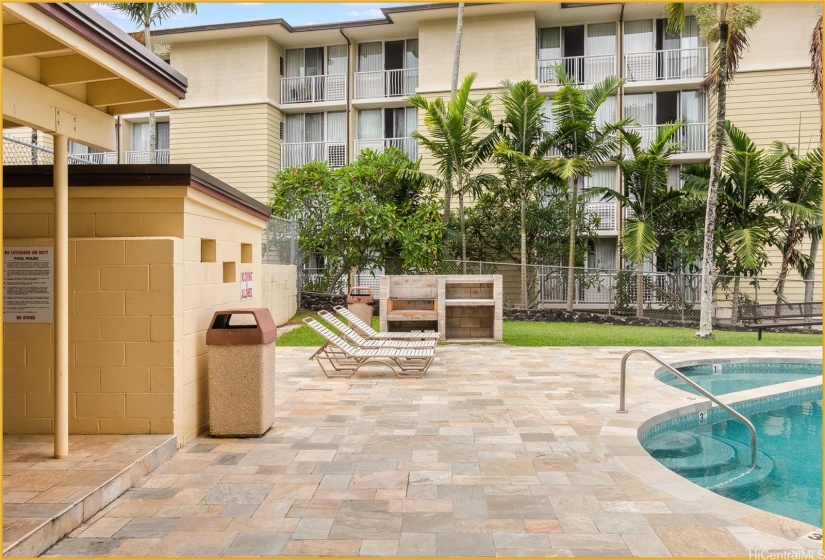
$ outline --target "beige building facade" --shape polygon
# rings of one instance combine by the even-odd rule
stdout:
[[[409,137],[412,131],[423,128],[423,117],[404,100],[414,91],[428,97],[449,96],[456,13],[455,4],[387,8],[380,20],[299,27],[277,20],[163,30],[156,33],[171,46],[171,64],[190,76],[190,94],[170,116],[172,161],[192,161],[264,202],[275,170],[323,159],[336,167],[352,160],[361,149],[395,146],[422,160],[422,169],[433,172],[436,162]],[[474,95],[499,94],[501,81],[534,80],[547,98],[547,111],[557,88],[552,68],[560,64],[586,86],[611,75],[627,78],[627,84],[604,107],[603,119],[633,118],[645,142],[654,139],[658,125],[679,118],[688,122],[678,135],[684,149],[674,159],[670,182],[677,188],[681,164],[709,161],[715,100],[700,90],[713,52],[699,36],[695,20],[689,16],[684,36],[676,37],[666,33],[662,4],[600,4],[518,3],[466,7],[460,66],[461,76],[475,71]],[[751,43],[729,92],[728,117],[747,132],[760,147],[768,148],[773,140],[782,140],[805,151],[819,144],[820,110],[810,87],[808,40],[818,15],[816,4],[759,4],[764,17],[749,34]],[[599,235],[587,265],[597,268],[623,268],[617,240],[623,217],[617,202],[589,202],[586,209],[599,217]],[[585,185],[617,188],[620,178],[614,166],[599,167]],[[774,254],[765,276],[776,276],[781,258]],[[495,102],[494,118],[501,117],[500,103]],[[821,263],[817,268],[816,281],[821,281]]]

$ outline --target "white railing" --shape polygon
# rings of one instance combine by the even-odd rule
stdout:
[[[684,49],[664,50],[625,54],[625,74],[629,82],[640,81],[705,78],[707,71],[707,47],[697,47]]]
[[[680,128],[671,138],[671,142],[681,143],[680,153],[703,153],[707,151],[707,123],[689,123]],[[638,133],[642,139],[641,148],[646,150],[655,139],[657,135],[658,128],[666,125],[646,125],[642,126],[632,126],[626,127],[626,130]]]
[[[289,77],[281,79],[281,100],[282,104],[346,100],[346,74],[335,74],[333,75],[326,75],[299,77]]]
[[[587,56],[564,57],[538,60],[538,80],[540,84],[558,84],[555,67],[560,66],[580,84],[590,84],[597,83],[610,76],[616,76],[616,55],[594,55]]]
[[[117,152],[99,152],[101,153],[73,154],[71,155],[75,159],[94,164],[117,164]]]
[[[597,228],[598,231],[609,231],[613,232],[617,231],[617,213],[616,202],[611,201],[605,202],[589,202],[585,204],[585,208],[586,212],[599,217],[599,224]]]
[[[369,140],[356,140],[354,144],[354,157],[357,157],[362,150],[369,149],[379,152],[391,147],[398,148],[407,154],[411,161],[415,161],[418,159],[417,146],[417,141],[413,138],[405,137],[407,138],[393,138]]]
[[[361,99],[406,96],[413,94],[418,86],[418,68],[407,69],[365,72],[356,72],[355,77],[355,99]]]
[[[282,144],[282,168],[286,168],[300,166],[315,161],[327,161],[331,167],[340,167],[346,164],[346,142],[312,142],[310,143],[286,143]]]
[[[147,150],[143,150],[139,151],[125,151],[122,163],[129,164],[147,164],[151,162],[151,152]],[[155,163],[160,164],[170,164],[170,153],[169,149],[158,149],[156,152]]]

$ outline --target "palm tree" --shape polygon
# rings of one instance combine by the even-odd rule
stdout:
[[[522,304],[524,308],[528,308],[527,277],[527,254],[526,209],[528,197],[547,176],[549,171],[545,157],[552,144],[545,129],[542,110],[544,99],[535,84],[527,79],[514,84],[508,81],[503,82],[504,91],[501,97],[504,113],[504,119],[498,126],[499,140],[493,155],[495,161],[501,166],[503,178],[515,187],[520,199],[521,281]]]
[[[731,324],[737,323],[741,276],[757,276],[768,263],[767,246],[777,244],[776,234],[782,223],[775,214],[778,207],[777,198],[772,189],[780,177],[784,155],[759,150],[745,132],[735,127],[730,121],[725,121],[723,143],[724,151],[723,165],[719,177],[719,218],[715,233],[715,263],[721,274],[734,277]],[[685,189],[697,196],[708,197],[708,184],[712,170],[706,166],[692,166],[693,174],[686,176]]]
[[[109,5],[115,10],[119,12],[136,24],[143,26],[143,42],[147,49],[152,50],[151,44],[150,29],[152,25],[156,25],[169,18],[179,13],[186,13],[197,14],[197,9],[194,3],[181,2],[183,3],[114,3]]]
[[[670,166],[670,157],[679,151],[680,146],[670,140],[684,124],[676,122],[658,128],[656,137],[646,150],[642,148],[642,136],[636,131],[621,131],[621,135],[629,149],[632,157],[621,155],[613,157],[623,176],[623,193],[606,187],[596,187],[590,190],[595,194],[603,194],[604,199],[618,199],[623,206],[630,209],[631,215],[625,222],[621,232],[622,250],[626,258],[636,265],[637,292],[636,317],[643,317],[644,301],[644,262],[661,244],[661,232],[674,226],[669,219],[685,195],[682,191],[668,188],[668,178]]]
[[[454,99],[457,91],[459,75],[460,58],[463,30],[464,3],[460,2],[458,6],[456,35],[453,66],[451,80],[450,100]],[[447,224],[451,215],[452,186],[447,183],[444,193],[444,203],[443,222]]]
[[[715,92],[717,103],[714,143],[707,194],[702,269],[702,280],[699,330],[696,334],[697,338],[713,338],[712,324],[713,263],[714,259],[714,236],[720,171],[722,163],[722,142],[725,132],[727,84],[733,77],[743,54],[748,45],[747,30],[755,26],[761,17],[761,11],[752,4],[736,3],[697,3],[693,8],[701,36],[710,43],[717,42],[710,71],[703,85],[704,89]],[[665,5],[665,12],[668,22],[667,28],[670,33],[681,35],[685,27],[685,5],[680,3],[670,3]]]
[[[791,268],[796,268],[805,279],[814,265],[809,256],[801,253],[799,247],[807,235],[812,239],[812,244],[822,236],[822,149],[818,147],[804,156],[799,156],[792,147],[782,141],[774,141],[773,146],[774,150],[783,156],[784,164],[779,178],[777,195],[781,203],[780,211],[784,221],[783,235],[780,241],[780,248],[782,252],[782,262],[777,282],[776,292],[780,302],[788,273]]]
[[[817,96],[820,112],[820,124],[822,113],[822,89],[823,85],[822,70],[822,16],[821,13],[812,32],[810,52],[811,57],[812,89]],[[815,273],[815,265],[818,254],[819,237],[813,235],[809,255],[810,266],[805,277],[806,282],[805,287],[805,302],[812,302],[813,294],[813,284]],[[822,139],[822,127],[820,127],[820,142]]]
[[[626,82],[623,78],[609,77],[585,91],[560,65],[554,69],[560,87],[553,100],[552,116],[555,129],[550,135],[549,143],[553,151],[549,164],[550,170],[568,183],[571,193],[567,295],[566,309],[572,312],[575,289],[574,283],[575,273],[576,226],[579,201],[578,187],[581,180],[590,175],[595,167],[611,158],[617,152],[619,145],[618,131],[632,121],[626,120],[616,123],[599,124],[598,109]]]
[[[488,159],[495,148],[497,136],[493,128],[493,118],[490,108],[492,97],[488,94],[481,99],[471,100],[469,96],[476,73],[470,73],[464,80],[455,97],[447,103],[440,97],[430,101],[417,93],[409,98],[410,103],[424,112],[424,124],[431,137],[425,136],[416,131],[411,135],[424,146],[438,162],[437,169],[438,177],[432,184],[443,189],[445,193],[452,192],[458,195],[461,244],[462,271],[466,270],[466,245],[464,201],[466,195],[477,196],[483,189],[497,184],[498,179],[494,174],[476,172]]]

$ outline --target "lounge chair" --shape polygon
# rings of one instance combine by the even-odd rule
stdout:
[[[355,346],[363,348],[431,348],[435,346],[438,341],[434,339],[424,340],[403,340],[381,339],[373,339],[367,340],[340,320],[333,314],[324,310],[320,310],[317,314],[341,333],[343,336],[351,341]]]
[[[382,340],[439,340],[442,333],[429,331],[415,332],[380,332],[376,331],[370,326],[345,307],[341,306],[334,307],[335,312],[351,322],[353,325],[365,333],[369,339]]]
[[[321,323],[310,317],[306,317],[302,320],[325,339],[325,344],[309,358],[317,360],[324,374],[328,377],[350,377],[363,366],[377,362],[390,367],[397,377],[424,377],[434,358],[434,347],[426,348],[362,348],[352,346]],[[323,362],[327,362],[326,368]]]

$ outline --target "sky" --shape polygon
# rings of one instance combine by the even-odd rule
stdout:
[[[281,18],[293,26],[379,18],[383,17],[380,8],[405,5],[410,3],[296,3],[260,2],[258,3],[197,3],[197,15],[187,14],[178,14],[152,28],[163,29],[220,23]],[[122,16],[110,7],[102,4],[92,4],[92,7],[126,32],[138,31],[138,26]]]

